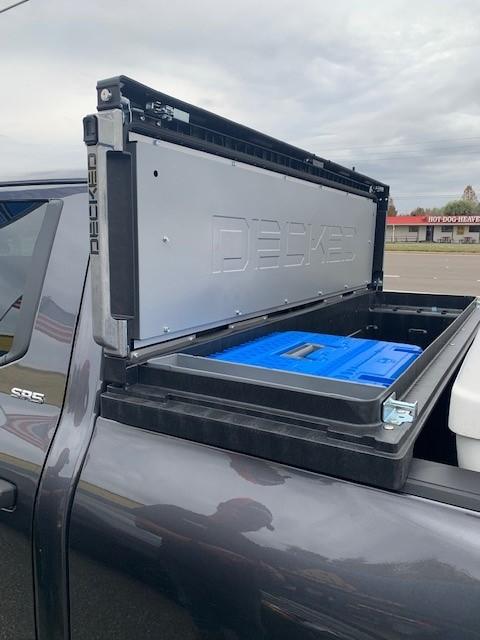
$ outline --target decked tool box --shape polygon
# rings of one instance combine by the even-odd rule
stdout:
[[[98,113],[84,119],[85,139],[88,149],[90,208],[90,237],[95,339],[105,348],[104,377],[110,384],[102,396],[101,415],[128,424],[382,487],[399,488],[404,483],[416,438],[437,399],[461,361],[477,330],[480,314],[474,297],[382,292],[384,237],[389,188],[384,184],[122,77],[98,83]],[[422,349],[418,357],[384,387],[361,380],[331,379],[298,372],[227,362],[210,356],[277,332],[295,331],[400,343]]]
[[[423,349],[413,345],[305,332],[291,331],[272,334],[209,356],[220,361],[236,363],[325,377],[335,380],[343,380],[389,387],[399,376],[420,354]]]

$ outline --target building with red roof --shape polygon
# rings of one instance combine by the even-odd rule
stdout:
[[[386,242],[431,242],[472,244],[480,242],[480,215],[469,214],[471,215],[435,215],[413,216],[387,216]]]

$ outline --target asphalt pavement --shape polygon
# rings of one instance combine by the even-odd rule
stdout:
[[[384,265],[384,289],[388,290],[455,294],[480,296],[480,254],[468,254],[386,251]]]

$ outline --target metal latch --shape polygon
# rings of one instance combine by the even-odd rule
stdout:
[[[169,105],[164,104],[159,101],[153,101],[147,103],[145,107],[146,112],[151,114],[161,119],[165,120],[169,122],[175,119],[179,120],[188,124],[189,120],[189,113]]]
[[[394,393],[382,404],[382,419],[385,429],[392,429],[397,426],[407,423],[412,423],[417,415],[417,401],[412,403],[398,400],[396,398],[396,393]]]

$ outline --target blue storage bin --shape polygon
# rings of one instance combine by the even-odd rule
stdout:
[[[209,356],[214,359],[240,364],[261,367],[360,383],[389,387],[422,352],[421,347],[405,344],[296,331],[274,333]]]

